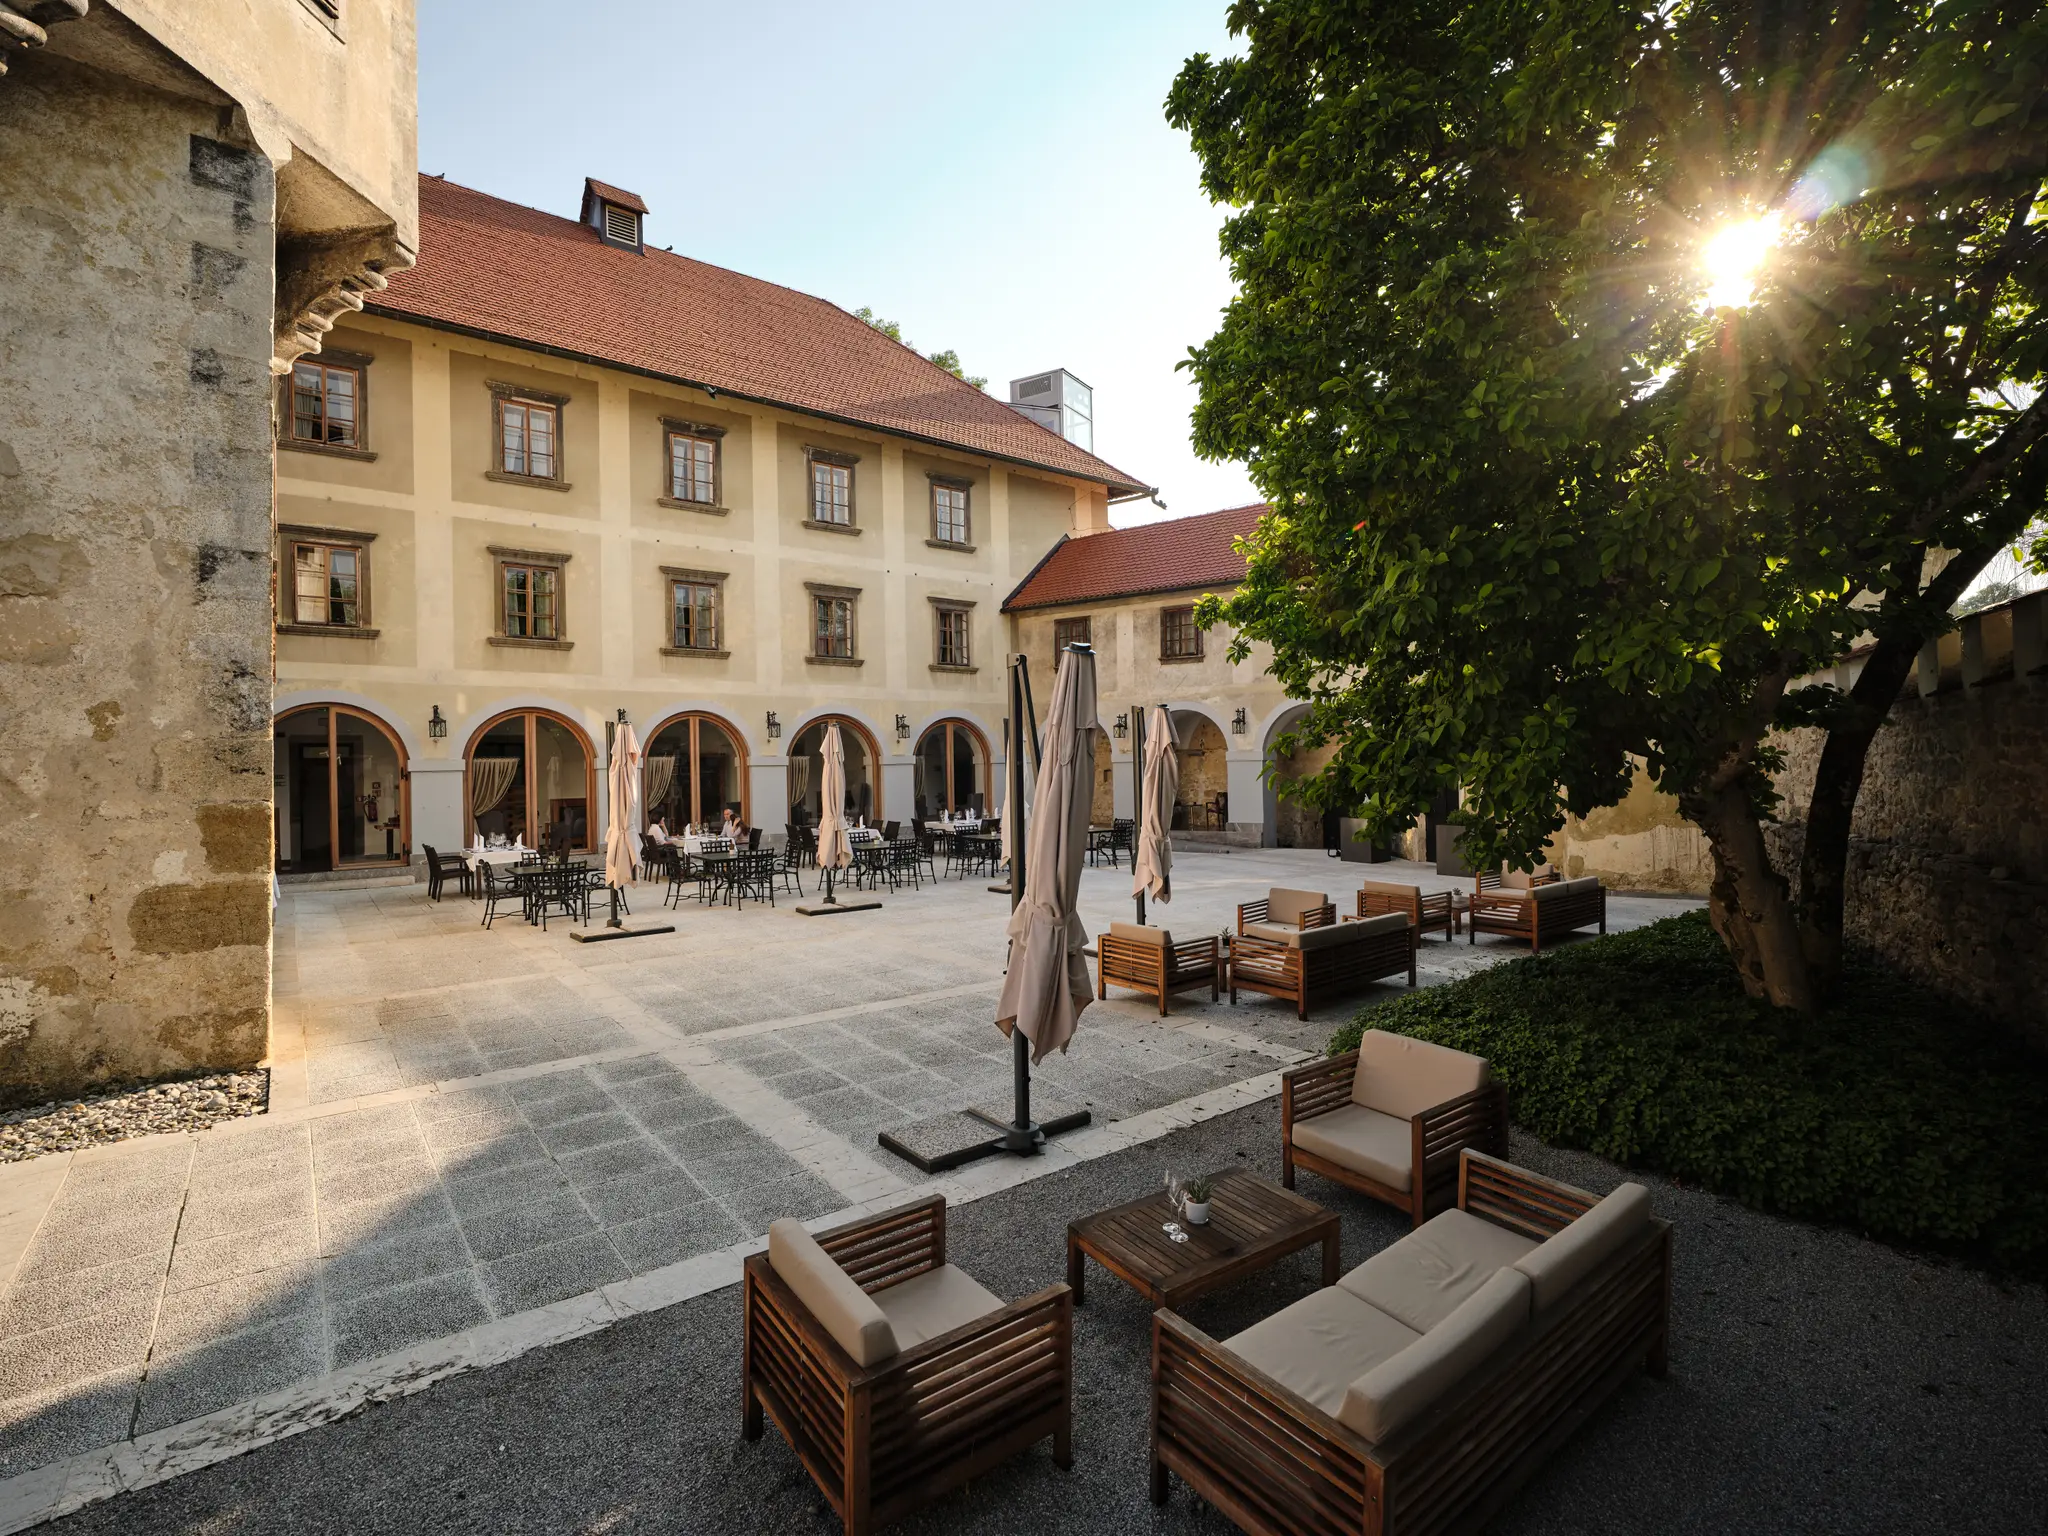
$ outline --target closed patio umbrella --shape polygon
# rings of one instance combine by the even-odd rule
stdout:
[[[1144,748],[1141,778],[1142,813],[1134,857],[1132,894],[1139,899],[1139,918],[1143,921],[1143,899],[1147,895],[1162,903],[1171,901],[1170,872],[1172,861],[1170,837],[1171,811],[1177,796],[1179,775],[1178,758],[1170,715],[1164,706],[1155,706],[1150,716]]]
[[[817,833],[816,861],[818,868],[828,872],[827,901],[832,901],[829,872],[849,867],[852,862],[852,850],[844,816],[845,784],[844,754],[839,725],[835,722],[827,726],[822,743],[821,810]]]
[[[605,846],[605,877],[607,886],[616,891],[632,883],[640,830],[640,791],[641,752],[631,724],[622,720],[617,724],[612,743],[608,777],[608,827]],[[618,927],[620,923],[615,900],[607,927]]]
[[[996,1020],[1007,1035],[1014,1028],[1031,1042],[1033,1061],[1042,1061],[1053,1049],[1065,1050],[1082,1012],[1094,996],[1084,949],[1088,938],[1077,911],[1078,892],[1088,839],[1097,712],[1095,657],[1088,651],[1072,648],[1062,652],[1044,729],[1042,756],[1028,823],[1023,829],[1024,882],[1009,925],[1010,957]],[[1021,806],[1005,806],[1005,828],[1012,828]]]

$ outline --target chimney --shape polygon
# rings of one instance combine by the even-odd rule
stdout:
[[[640,196],[587,177],[584,188],[580,221],[594,228],[605,243],[636,252],[643,251],[642,222],[648,210]]]
[[[1092,389],[1064,368],[1011,381],[1009,403],[1016,410],[1087,451],[1093,452]]]

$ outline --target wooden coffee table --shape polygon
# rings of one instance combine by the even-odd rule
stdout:
[[[1191,1226],[1170,1207],[1163,1192],[1071,1222],[1067,1242],[1067,1279],[1077,1306],[1084,1301],[1084,1256],[1091,1257],[1157,1307],[1176,1308],[1192,1298],[1268,1266],[1283,1257],[1320,1242],[1322,1249],[1324,1286],[1335,1284],[1339,1271],[1339,1219],[1337,1214],[1262,1178],[1233,1169],[1215,1176],[1209,1223]],[[1190,1235],[1185,1243],[1174,1242],[1163,1226],[1171,1220]]]

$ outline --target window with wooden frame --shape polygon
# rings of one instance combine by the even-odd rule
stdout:
[[[289,439],[293,444],[353,450],[362,448],[363,367],[326,356],[298,360],[293,366],[290,386]]]
[[[854,525],[854,474],[858,456],[812,448],[808,452],[810,476],[810,522],[830,528],[851,529]]]
[[[568,397],[513,385],[492,383],[489,387],[493,395],[495,439],[491,476],[567,489],[563,473],[561,414]]]
[[[970,496],[972,481],[935,475],[930,477],[932,543],[960,546],[970,546]]]
[[[292,537],[288,541],[292,602],[286,624],[330,628],[360,628],[365,621],[363,598],[365,552],[362,544]]]
[[[814,661],[858,664],[857,650],[856,607],[858,589],[828,586],[816,583],[807,583],[812,605],[812,651],[809,659]]]
[[[1089,616],[1055,619],[1053,628],[1054,660],[1056,666],[1058,658],[1070,645],[1079,644],[1086,645],[1091,644],[1091,620]]]
[[[1195,623],[1193,606],[1189,605],[1164,608],[1160,615],[1161,660],[1196,660],[1202,657],[1202,635]]]
[[[490,552],[495,559],[498,596],[499,627],[491,643],[566,648],[564,603],[567,554],[492,546]]]
[[[724,655],[722,618],[724,573],[693,571],[664,567],[664,574],[669,578],[671,616],[670,651]]]
[[[940,667],[966,669],[971,668],[971,608],[965,605],[935,604],[935,664]]]
[[[717,506],[720,500],[720,458],[723,429],[664,419],[667,500],[698,506]]]

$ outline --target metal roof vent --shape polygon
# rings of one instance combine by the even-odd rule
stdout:
[[[648,209],[637,195],[595,180],[586,178],[580,221],[594,228],[607,244],[636,251],[643,250],[642,221]]]

